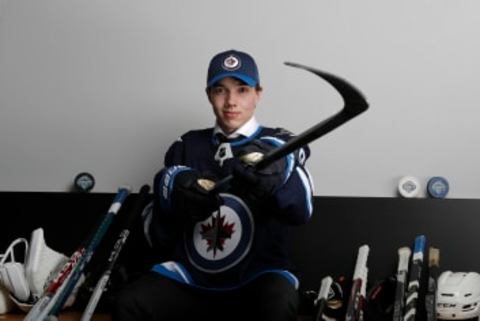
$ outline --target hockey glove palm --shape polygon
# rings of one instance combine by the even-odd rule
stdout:
[[[253,142],[240,152],[233,167],[232,173],[234,178],[232,185],[234,191],[243,195],[247,195],[251,199],[256,200],[273,195],[277,189],[281,187],[285,182],[287,178],[287,159],[284,157],[265,167],[257,170],[253,165],[262,159],[264,155],[276,147],[257,140]]]
[[[198,172],[193,170],[187,170],[181,172],[176,175],[173,189],[172,200],[175,211],[181,214],[195,222],[202,221],[211,215],[214,211],[218,209],[220,202],[217,195],[211,195],[208,190],[210,183],[212,186],[215,182],[202,178]]]

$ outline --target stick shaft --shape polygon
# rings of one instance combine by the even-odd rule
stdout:
[[[69,271],[65,271],[62,275],[61,282],[59,282],[42,296],[25,318],[24,321],[40,321],[44,320],[46,316],[53,313],[58,314],[74,288],[80,277],[86,264],[91,258],[97,246],[103,237],[111,223],[114,217],[120,209],[123,203],[130,192],[130,189],[126,187],[120,187],[107,213],[95,228],[92,237],[89,239],[85,248],[81,250],[81,255],[78,255],[78,260],[75,264],[71,266]]]
[[[148,185],[144,185],[140,190],[139,195],[134,207],[129,213],[123,229],[120,233],[118,238],[114,245],[108,260],[108,265],[104,272],[97,283],[95,288],[83,313],[80,321],[89,321],[92,317],[100,299],[104,292],[110,279],[111,274],[118,258],[124,245],[125,244],[130,233],[130,229],[133,224],[134,220],[141,212],[146,202],[150,188]]]

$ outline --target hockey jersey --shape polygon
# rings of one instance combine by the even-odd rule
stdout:
[[[198,171],[205,177],[218,180],[231,174],[233,160],[243,148],[257,139],[277,147],[293,137],[291,133],[281,128],[270,128],[257,126],[248,137],[242,136],[229,140],[219,139],[213,128],[191,131],[181,136],[168,150],[165,157],[165,166],[156,176],[154,182],[154,200],[152,221],[149,230],[149,236],[156,251],[168,254],[166,260],[155,265],[152,270],[176,281],[197,287],[215,290],[232,289],[243,285],[264,273],[278,273],[284,276],[298,288],[298,282],[288,252],[288,236],[291,226],[305,223],[310,219],[312,212],[313,184],[310,176],[305,167],[305,162],[309,155],[309,147],[304,147],[287,156],[284,184],[270,197],[258,202],[252,202],[229,191],[220,194],[224,203],[204,221],[186,224],[171,208],[170,198],[175,175],[184,170],[193,169]]]

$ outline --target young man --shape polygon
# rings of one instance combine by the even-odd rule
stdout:
[[[206,92],[216,118],[215,127],[187,132],[170,147],[165,157],[165,166],[154,178],[154,202],[148,236],[155,251],[162,257],[149,274],[135,281],[119,293],[114,316],[115,321],[162,321],[202,319],[209,320],[256,320],[271,321],[296,320],[298,301],[298,280],[292,272],[293,267],[288,256],[288,231],[290,226],[306,223],[312,214],[312,186],[310,177],[304,166],[310,151],[305,147],[260,170],[256,170],[251,165],[269,151],[276,148],[293,136],[285,129],[262,127],[253,115],[262,95],[257,67],[253,57],[243,52],[230,50],[218,54],[211,60],[208,71]],[[233,173],[233,181],[219,194],[208,192],[215,182]]]

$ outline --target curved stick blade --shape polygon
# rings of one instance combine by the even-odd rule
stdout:
[[[321,70],[300,64],[292,62],[285,62],[284,64],[288,66],[305,70],[310,72],[320,77],[333,86],[342,97],[344,101],[344,108],[346,112],[354,114],[358,114],[367,110],[369,106],[364,95],[354,86],[344,79],[337,76]]]
[[[355,87],[347,81],[339,77],[329,73],[310,67],[296,63],[290,62],[284,62],[288,66],[306,70],[315,74],[323,79],[336,89],[343,99],[344,103],[344,107],[337,113],[321,121],[312,127],[303,132],[278,148],[266,154],[263,159],[253,166],[257,168],[261,168],[265,167],[284,156],[330,132],[368,109],[368,104],[363,94]],[[210,192],[215,193],[226,187],[234,177],[230,175],[217,182],[217,183]]]

